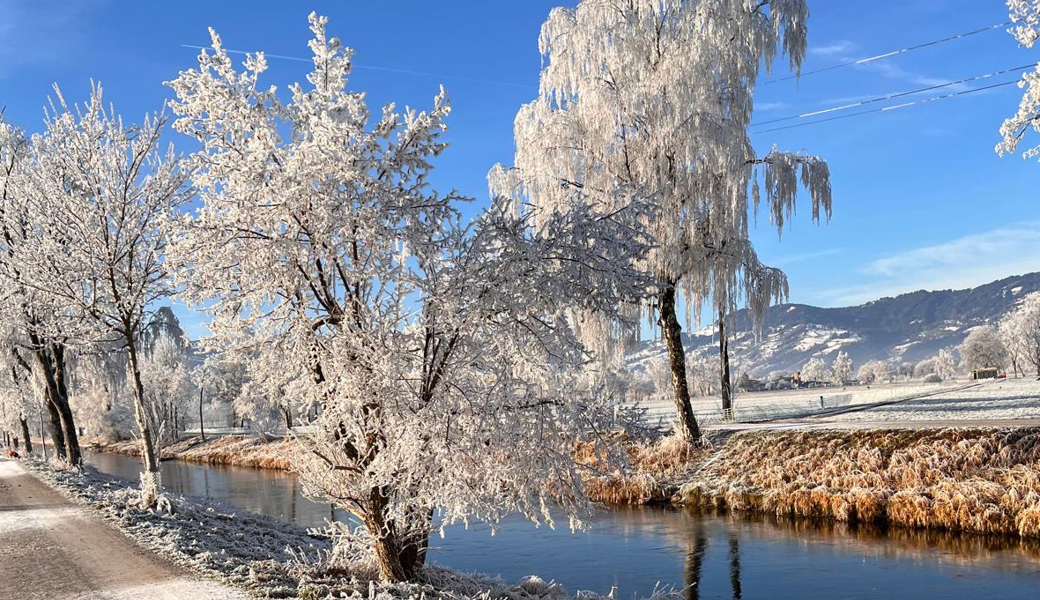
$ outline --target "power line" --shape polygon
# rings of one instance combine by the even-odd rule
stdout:
[[[1018,83],[1018,79],[967,90],[964,90],[890,106],[883,107],[842,115],[801,123],[763,130],[757,131],[754,133],[761,133],[772,132],[814,125],[831,121],[849,118],[874,113],[883,112],[905,108],[916,105],[930,102],[974,93]]]
[[[751,124],[752,128],[795,119],[807,118],[833,112],[845,110],[873,103],[885,101],[916,94],[985,79],[1010,73],[1023,71],[1035,67],[1037,63],[1030,64],[974,76],[958,80],[902,92],[894,93],[830,108],[777,118]]]
[[[851,66],[863,64],[920,49],[953,41],[1014,24],[1012,20],[999,24],[985,27],[935,40],[914,45],[857,60],[853,60],[792,75],[766,81],[761,85],[767,85]]]
[[[404,69],[354,64],[351,67],[355,69],[413,75],[442,79],[450,79],[484,84],[515,87],[527,89],[536,89],[532,85],[474,78],[463,76],[458,76]],[[286,60],[311,63],[313,59],[285,55],[264,53],[264,57]],[[185,48],[201,50],[208,50],[209,48],[197,45],[181,44]],[[246,51],[226,49],[223,50],[231,54],[246,55],[251,53]]]

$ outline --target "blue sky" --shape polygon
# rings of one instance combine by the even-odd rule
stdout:
[[[107,97],[130,122],[160,107],[170,92],[161,84],[194,65],[197,52],[181,45],[209,45],[207,26],[217,28],[228,48],[307,57],[307,13],[312,9],[330,17],[330,31],[356,50],[352,88],[366,90],[373,106],[390,101],[426,109],[442,82],[453,100],[449,149],[438,163],[433,182],[440,189],[455,188],[486,203],[486,172],[494,162],[512,162],[512,121],[519,106],[534,96],[541,61],[536,49],[539,27],[551,8],[569,2],[536,0],[329,2],[137,2],[106,0],[0,0],[0,106],[7,105],[6,118],[30,130],[38,130],[50,84],[57,82],[71,101],[85,99],[91,78],[103,82]],[[1040,269],[1040,213],[1033,188],[1040,175],[1040,164],[1013,156],[998,158],[993,150],[1002,120],[1015,111],[1021,91],[1014,85],[903,109],[779,131],[755,133],[752,138],[761,154],[773,146],[816,153],[829,161],[835,198],[832,222],[818,227],[809,222],[807,205],[779,240],[763,214],[753,238],[763,259],[788,271],[793,301],[826,306],[847,305],[914,290],[969,287],[1006,276]],[[760,86],[756,94],[756,120],[774,119],[1040,61],[1040,49],[1022,50],[1003,28],[952,42],[850,68]],[[863,3],[810,0],[809,70],[880,53],[1007,21],[1005,4],[996,0],[887,0]],[[266,81],[282,87],[303,78],[307,63],[272,58]],[[193,335],[201,332],[197,318],[178,308]],[[975,85],[969,84],[914,97],[926,97]],[[1015,79],[1007,74],[986,83]],[[774,77],[787,74],[781,63]]]

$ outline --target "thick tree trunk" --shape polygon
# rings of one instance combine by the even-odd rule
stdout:
[[[66,383],[65,347],[55,343],[52,347],[52,354],[54,365],[55,393],[57,394],[57,405],[64,431],[66,449],[69,463],[75,465],[80,465],[82,461],[81,450],[78,441],[78,436],[73,413],[68,399],[69,395]]]
[[[700,443],[701,433],[692,410],[686,373],[685,353],[681,338],[681,328],[675,312],[675,282],[669,282],[661,293],[659,299],[659,321],[667,347],[669,363],[671,373],[674,401],[677,413],[677,430],[682,437],[691,444]]]
[[[381,576],[384,580],[396,582],[415,581],[419,578],[425,561],[428,538],[428,532],[420,536],[411,535],[400,531],[394,522],[385,518],[387,508],[386,495],[382,488],[376,488],[371,491],[364,523],[373,538],[373,544]]]
[[[724,411],[730,411],[732,408],[732,397],[730,365],[728,347],[728,335],[726,329],[726,315],[724,311],[720,312],[719,323],[720,357],[720,371],[721,381],[720,385],[721,393],[722,407]]]
[[[64,347],[60,344],[49,344],[45,347],[39,347],[32,352],[36,363],[42,375],[47,406],[50,419],[51,434],[58,456],[73,465],[80,465],[82,458],[73,414],[68,402],[68,396],[65,381],[65,364]]]
[[[53,402],[49,390],[45,390],[45,405],[47,410],[48,418],[47,424],[55,451],[57,457],[63,460],[67,460],[67,455],[66,444],[60,414]]]
[[[30,435],[28,423],[27,419],[23,417],[19,418],[20,423],[26,451],[27,454],[31,454],[33,450]]]
[[[135,411],[135,417],[141,436],[141,450],[145,471],[142,475],[142,504],[146,507],[151,508],[155,505],[161,492],[161,481],[158,462],[153,442],[152,433],[146,417],[143,395],[143,389],[136,351],[135,343],[131,340],[127,345],[129,362],[133,381],[133,391]]]

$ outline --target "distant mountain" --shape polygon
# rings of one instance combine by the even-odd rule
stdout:
[[[973,326],[994,325],[1025,295],[1040,290],[1040,272],[1007,278],[974,288],[961,290],[920,291],[880,299],[858,306],[838,308],[822,308],[801,304],[784,304],[770,307],[757,336],[751,326],[749,314],[742,310],[734,315],[730,341],[731,364],[734,375],[746,370],[754,377],[761,377],[776,369],[792,373],[815,355],[832,362],[840,349],[848,352],[856,366],[873,359],[915,362],[934,355],[940,349],[959,345]],[[718,350],[717,332],[711,326],[682,336],[689,354],[715,354]],[[636,366],[664,352],[663,341],[645,342],[630,358]]]

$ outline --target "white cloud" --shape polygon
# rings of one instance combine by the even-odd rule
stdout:
[[[819,56],[827,56],[844,55],[856,48],[856,44],[848,40],[839,40],[828,44],[809,47],[808,51],[810,55]]]
[[[832,248],[822,250],[797,254],[782,256],[765,262],[772,266],[782,266],[813,259],[836,255],[844,251],[840,248]]]
[[[980,285],[1009,276],[1035,271],[1040,267],[1040,222],[1025,222],[976,234],[968,235],[935,245],[919,247],[876,259],[861,268],[865,281],[857,285],[829,290],[821,294],[827,305],[854,305],[884,297],[920,290],[962,289]]]
[[[788,108],[791,104],[784,102],[758,102],[754,104],[755,111],[766,111],[784,109]]]

